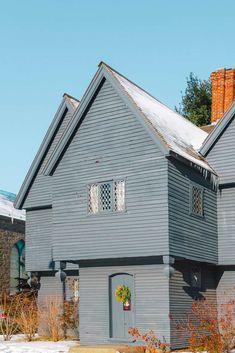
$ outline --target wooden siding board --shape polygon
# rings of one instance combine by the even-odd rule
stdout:
[[[235,232],[234,209],[235,189],[232,187],[222,189],[218,193],[217,199],[218,209],[218,244],[219,264],[223,265],[230,264],[235,264],[234,254],[235,250]],[[208,161],[216,171],[219,176],[219,184],[230,183],[235,183],[235,151],[234,147],[235,133],[235,122],[234,115],[230,122],[210,150],[207,156]]]
[[[38,292],[39,303],[43,303],[46,299],[48,297],[57,297],[62,300],[63,298],[63,285],[61,281],[56,277],[52,275],[53,276],[42,276],[40,279],[40,285],[41,283],[40,289]],[[70,279],[71,280],[77,279],[80,277],[76,276],[67,276],[66,281],[66,290],[65,288],[66,294],[66,299],[68,300],[72,300],[74,295],[73,291],[70,287],[68,283]]]
[[[152,329],[156,331],[160,337],[164,336],[167,342],[170,336],[169,309],[169,282],[168,278],[164,276],[163,265],[147,265],[145,266],[119,266],[88,268],[80,268],[80,338],[82,344],[87,344],[110,343],[109,338],[109,276],[116,273],[129,273],[134,275],[135,297],[135,324],[141,330],[145,330]]]
[[[221,189],[218,193],[218,198],[217,196],[218,204],[218,241],[219,265],[231,265],[235,263],[234,253],[235,251],[235,211],[234,207],[235,193],[235,188],[227,188],[225,189]]]
[[[45,303],[47,297],[57,297],[59,300],[63,298],[62,285],[61,281],[57,278],[53,276],[54,277],[41,277],[40,282],[41,286],[39,291],[38,292],[38,300],[39,304],[43,304],[43,302]]]
[[[217,210],[216,203],[216,192],[212,189],[210,184],[198,173],[188,168],[179,162],[175,161],[169,161],[168,168],[168,183],[169,191],[168,195],[169,205],[169,240],[170,254],[173,256],[177,256],[198,261],[217,263],[217,222],[216,214]],[[190,190],[192,182],[204,186],[204,217],[198,217],[191,214],[190,209]]]
[[[206,157],[208,161],[218,174],[220,179],[220,183],[224,183],[228,182],[235,181],[235,151],[234,147],[235,131],[235,121],[233,116],[232,121],[227,127],[211,149]]]
[[[235,285],[235,267],[234,265],[232,266],[220,266],[218,270],[217,277],[218,282],[217,291],[217,305],[218,315],[220,318],[221,312],[222,309],[222,315],[224,315],[223,305],[227,303],[230,299],[234,300],[235,296],[235,289],[234,291]]]
[[[202,290],[198,291],[192,288],[190,284],[190,270],[192,266],[195,266],[195,263],[188,262],[184,261],[180,261],[175,263],[175,272],[173,276],[170,280],[169,292],[170,294],[170,304],[171,326],[171,348],[174,349],[186,347],[188,346],[188,337],[185,331],[181,332],[176,328],[177,324],[182,323],[187,319],[187,315],[190,314],[192,305],[194,299],[201,298],[206,298],[210,302],[216,304],[216,288],[217,284],[216,275],[216,267],[208,267],[202,264]]]
[[[50,209],[27,211],[26,216],[27,221],[26,224],[26,271],[37,271],[50,270],[49,265],[52,259],[52,210]]]
[[[75,260],[116,257],[159,255],[168,253],[168,217],[167,194],[167,161],[151,138],[139,122],[129,110],[107,80],[101,89],[88,113],[59,164],[53,176],[53,226],[54,252],[55,260],[67,257],[68,260]],[[111,213],[107,215],[87,215],[87,187],[89,183],[115,179],[126,178],[126,213]],[[113,100],[115,101],[115,114],[113,114]]]
[[[223,303],[225,298],[227,301],[230,296],[235,294],[234,290],[235,286],[235,267],[234,265],[232,266],[221,266],[219,267],[217,276],[218,276],[217,296],[217,302],[219,303]]]

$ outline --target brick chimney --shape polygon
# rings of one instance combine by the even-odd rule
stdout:
[[[211,73],[210,77],[212,86],[212,100],[211,119],[211,123],[215,122],[222,117],[224,113],[229,107],[232,103],[235,98],[235,69],[230,68],[228,69],[223,68],[215,71]]]

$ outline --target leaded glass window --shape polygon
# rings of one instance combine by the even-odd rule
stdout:
[[[109,181],[97,183],[89,185],[88,190],[88,212],[91,214],[110,212],[121,212],[125,211],[125,180],[116,180],[114,181]]]
[[[114,181],[114,207],[116,211],[124,211],[125,209],[125,182],[124,180]]]
[[[89,186],[89,190],[88,197],[89,195],[88,205],[89,213],[91,213],[96,214],[98,211],[98,184],[93,184]]]
[[[199,216],[203,216],[203,190],[200,186],[192,185],[191,194],[191,209],[192,213]]]
[[[112,209],[112,183],[110,182],[106,182],[104,183],[100,183],[99,188],[99,195],[100,207],[100,211],[104,211],[104,212],[113,210]]]

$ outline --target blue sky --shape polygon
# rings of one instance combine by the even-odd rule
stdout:
[[[208,78],[211,71],[220,67],[235,67],[234,24],[235,1],[199,0],[144,0],[93,1],[67,0],[7,0],[0,2],[0,110],[1,127],[0,150],[0,188],[17,193],[64,92],[69,93],[80,99],[97,68],[99,61],[104,61],[140,85],[172,108],[180,102],[181,91],[185,89],[186,77],[192,71],[202,79]]]

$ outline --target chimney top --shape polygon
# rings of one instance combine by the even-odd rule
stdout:
[[[210,76],[212,87],[212,98],[211,119],[211,123],[217,122],[224,114],[224,113],[230,106],[233,102],[235,98],[235,68],[221,68],[212,72]]]

